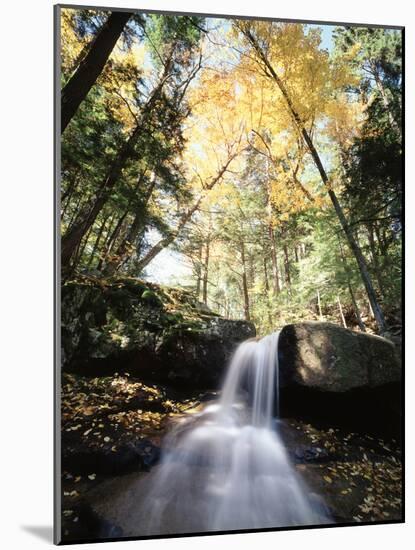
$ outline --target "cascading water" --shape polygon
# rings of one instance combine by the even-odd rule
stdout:
[[[237,348],[229,367],[220,400],[180,423],[167,437],[161,462],[142,484],[141,489],[147,496],[139,507],[137,521],[143,534],[159,534],[270,528],[328,523],[330,519],[320,499],[312,495],[290,463],[286,450],[278,430],[278,332],[256,341],[246,341]]]

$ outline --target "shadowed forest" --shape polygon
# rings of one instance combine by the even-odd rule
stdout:
[[[382,333],[400,331],[402,154],[401,105],[401,32],[387,29],[328,27],[322,44],[322,27],[301,24],[133,14],[66,9],[62,10],[62,156],[61,160],[62,266],[64,279],[80,273],[105,278],[120,274],[181,286],[224,317],[252,320],[260,334],[301,319],[331,320],[346,327]]]

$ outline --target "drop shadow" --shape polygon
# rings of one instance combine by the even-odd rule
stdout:
[[[21,525],[21,529],[44,541],[49,543],[53,543],[53,527],[51,526],[26,525]]]

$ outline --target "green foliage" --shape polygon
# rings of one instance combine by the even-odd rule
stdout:
[[[152,251],[161,238],[160,250],[168,246],[190,261],[192,276],[179,281],[192,295],[192,307],[199,299],[198,314],[213,315],[209,308],[227,317],[252,319],[261,335],[294,321],[322,318],[341,323],[341,306],[348,327],[357,327],[357,309],[370,329],[371,313],[359,271],[311,159],[291,121],[282,97],[248,55],[229,62],[229,45],[215,47],[204,37],[209,34],[209,20],[190,16],[150,15],[132,17],[106,66],[62,136],[62,232],[65,237],[80,220],[88,220],[93,205],[97,205],[96,216],[71,257],[71,272],[105,278],[143,275],[142,259]],[[242,51],[251,52],[246,32],[251,26],[261,45],[270,44],[270,58],[279,71],[319,151],[358,244],[364,254],[374,286],[390,324],[400,323],[402,160],[401,114],[402,106],[401,32],[381,29],[337,28],[334,51],[321,51],[319,32],[307,33],[297,25],[258,23],[236,25],[232,33],[215,19],[215,29]],[[69,79],[109,14],[93,10],[64,10],[62,33],[62,85]],[[146,286],[135,289],[138,299],[160,308],[165,297]],[[119,158],[121,166],[109,192],[105,186]],[[120,293],[120,309],[126,305]]]
[[[153,61],[160,66],[164,57],[167,53],[172,44],[183,54],[196,45],[200,39],[200,35],[203,28],[204,22],[203,18],[187,16],[170,16],[152,14],[148,18],[146,24],[146,37],[149,43]]]

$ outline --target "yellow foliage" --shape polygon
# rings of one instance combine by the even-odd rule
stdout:
[[[60,29],[61,37],[61,57],[62,73],[68,77],[76,68],[79,62],[81,54],[89,42],[85,37],[81,39],[75,32],[75,20],[76,10],[67,8],[61,8],[61,25]]]

